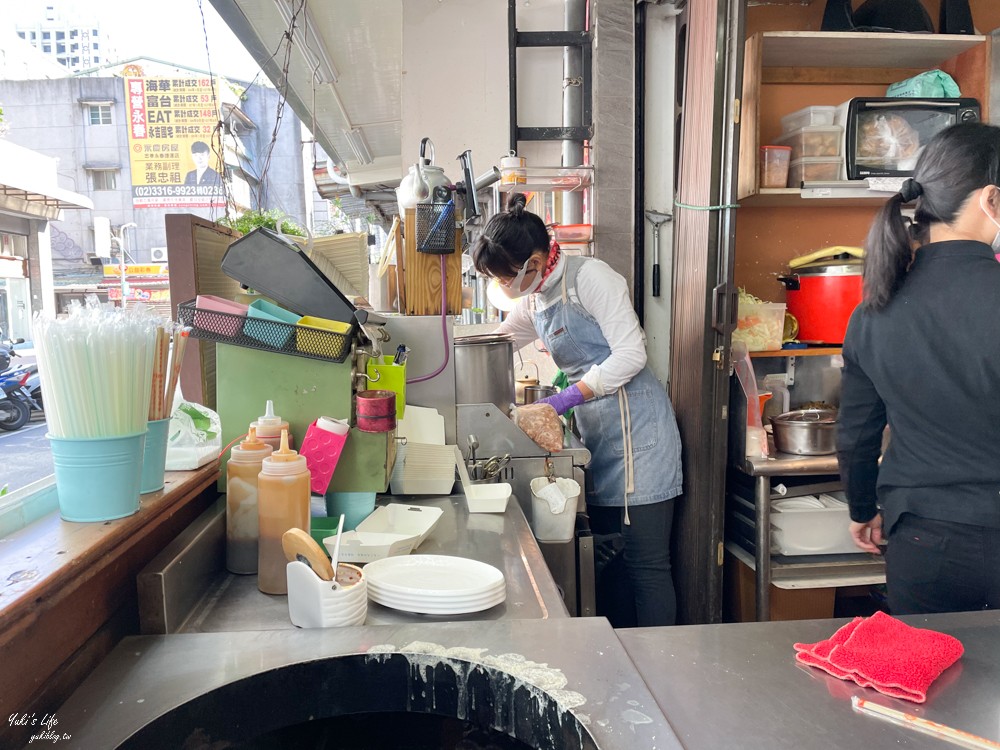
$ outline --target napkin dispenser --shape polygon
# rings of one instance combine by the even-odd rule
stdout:
[[[245,287],[254,289],[285,308],[303,316],[313,316],[353,324],[356,307],[347,298],[319,269],[299,246],[271,229],[260,227],[233,242],[226,251],[221,263],[222,271]]]

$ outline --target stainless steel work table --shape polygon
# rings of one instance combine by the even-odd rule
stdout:
[[[831,635],[847,620],[822,620],[619,630],[617,635],[685,748],[697,749],[736,748],[743,750],[823,748],[882,750],[912,748],[935,750],[951,746],[939,740],[851,710],[850,697],[855,695],[995,741],[1000,739],[1000,612],[977,612],[901,617],[908,624],[948,633],[961,640],[966,654],[934,682],[923,705],[895,699],[795,663],[793,642],[816,642]]]
[[[783,453],[776,450],[772,436],[768,435],[769,457],[747,457],[737,469],[754,479],[755,543],[753,563],[755,575],[755,594],[756,616],[758,621],[767,621],[770,616],[770,588],[773,581],[771,554],[771,524],[770,519],[773,477],[796,476],[819,476],[840,474],[836,454],[808,456]],[[837,585],[858,585],[884,582],[884,564],[877,556],[861,554],[826,556],[828,562],[823,564],[830,575],[840,575],[842,581]],[[830,485],[817,485],[819,491],[828,491],[841,488],[838,482]],[[735,545],[726,545],[739,559],[745,551]]]
[[[379,504],[394,502],[442,508],[443,514],[433,531],[413,554],[433,554],[466,557],[490,564],[502,571],[506,579],[507,597],[505,602],[482,612],[448,616],[423,615],[394,610],[369,601],[366,625],[423,622],[566,618],[568,612],[516,498],[511,497],[504,514],[468,513],[464,494],[440,497],[416,496],[380,497]],[[257,589],[257,576],[224,573],[219,575],[180,629],[181,633],[252,631],[294,628],[288,617],[287,597],[263,594]]]

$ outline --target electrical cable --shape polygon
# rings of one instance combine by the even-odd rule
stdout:
[[[433,379],[442,373],[448,365],[450,360],[450,350],[447,326],[447,296],[445,255],[443,253],[440,258],[441,295],[442,299],[441,306],[441,312],[442,332],[444,352],[444,360],[438,369],[430,374],[407,380],[406,385],[424,382]]]

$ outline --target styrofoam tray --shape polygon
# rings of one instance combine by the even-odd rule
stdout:
[[[444,513],[442,509],[434,507],[410,505],[398,503],[389,503],[378,508],[355,528],[359,532],[374,532],[417,537],[414,548],[418,547],[432,531]]]
[[[344,532],[339,552],[339,562],[367,563],[384,558],[409,554],[416,545],[418,537],[413,534],[408,535],[404,534],[356,531]],[[337,538],[333,535],[324,539],[323,542],[332,557]]]

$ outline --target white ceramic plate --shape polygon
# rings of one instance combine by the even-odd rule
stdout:
[[[383,590],[389,589],[398,593],[432,598],[439,595],[452,596],[460,595],[473,596],[490,593],[499,584],[504,581],[503,573],[495,567],[479,561],[460,557],[436,555],[415,555],[406,557],[387,558],[368,564],[364,571],[370,588],[373,584]]]
[[[506,594],[505,590],[491,596],[456,602],[442,603],[429,599],[414,601],[403,601],[398,598],[369,590],[369,597],[372,601],[387,607],[398,610],[423,614],[444,615],[452,615],[483,611],[499,604],[505,600]]]
[[[505,584],[501,583],[480,594],[469,595],[465,594],[458,595],[428,594],[422,594],[418,595],[402,593],[397,590],[380,586],[369,587],[369,591],[374,590],[384,598],[388,597],[411,603],[418,603],[424,601],[443,604],[448,604],[464,602],[471,600],[487,599],[497,596],[505,591]]]

